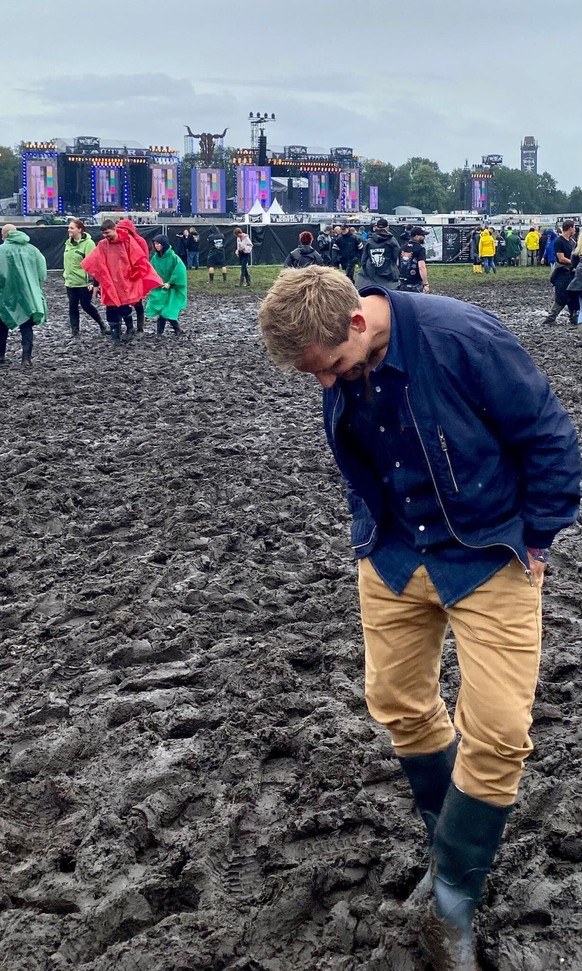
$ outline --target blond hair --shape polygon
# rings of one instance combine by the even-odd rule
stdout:
[[[268,352],[274,363],[284,368],[297,365],[309,347],[314,344],[326,347],[335,347],[347,340],[352,319],[352,311],[360,306],[360,299],[354,284],[335,268],[314,265],[301,269],[290,269],[282,271],[259,308],[259,327]]]

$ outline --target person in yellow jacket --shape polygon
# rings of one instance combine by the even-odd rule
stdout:
[[[525,245],[527,253],[527,266],[534,266],[538,264],[539,244],[540,236],[536,228],[532,227],[527,234],[525,238]]]
[[[479,240],[479,256],[482,262],[486,274],[492,270],[496,274],[495,257],[496,248],[495,241],[488,229],[484,229]]]

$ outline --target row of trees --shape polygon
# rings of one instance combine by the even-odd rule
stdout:
[[[469,170],[458,168],[449,173],[441,172],[438,163],[425,158],[413,157],[398,168],[389,163],[368,159],[363,164],[362,178],[363,198],[367,199],[369,186],[378,186],[380,211],[389,213],[398,205],[414,206],[427,213],[471,208]],[[495,170],[491,188],[496,212],[557,213],[582,212],[582,188],[576,185],[570,193],[563,192],[549,173],[534,174],[500,165]],[[19,154],[8,147],[0,146],[0,198],[8,197],[19,188],[20,172]],[[223,157],[216,151],[213,165],[226,168],[228,197],[234,194],[234,168],[232,160],[237,149],[226,148]],[[185,191],[190,185],[190,173],[193,166],[201,163],[197,154],[184,156],[181,165],[182,186]]]
[[[362,171],[362,188],[364,201],[368,198],[369,186],[378,186],[380,211],[390,213],[399,205],[415,206],[425,213],[440,212],[471,208],[470,170],[458,168],[449,173],[441,172],[438,163],[425,158],[413,157],[398,168],[389,163],[366,159]],[[582,212],[582,188],[576,185],[570,193],[559,190],[555,181],[548,172],[537,175],[501,165],[495,169],[491,187],[496,212],[553,213]],[[232,160],[236,153],[236,149],[226,148],[223,157],[216,151],[213,164],[226,169],[227,196],[233,195],[235,190],[234,166]],[[182,160],[182,184],[184,189],[190,185],[191,167],[201,164],[198,155],[188,155]]]
[[[20,188],[20,158],[10,147],[0,146],[0,198],[8,198]]]
[[[471,208],[470,170],[458,168],[449,173],[441,172],[438,164],[426,158],[415,157],[398,167],[380,161],[368,159],[363,164],[363,187],[365,199],[370,186],[378,186],[380,212],[392,212],[396,206],[405,205],[417,207],[425,213],[440,212]],[[557,188],[556,182],[549,173],[535,174],[504,166],[495,167],[490,189],[495,209],[499,213],[511,211],[530,213],[562,213],[582,211],[582,188],[576,185],[569,194]]]

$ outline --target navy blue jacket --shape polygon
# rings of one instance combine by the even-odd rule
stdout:
[[[399,322],[408,379],[405,395],[451,535],[464,545],[477,548],[500,544],[510,547],[527,567],[526,548],[548,548],[557,532],[577,520],[580,495],[580,457],[575,430],[544,376],[508,329],[493,315],[483,309],[449,298],[383,290],[376,287],[361,291],[361,296],[383,292]],[[347,482],[352,524],[352,543],[357,558],[369,555],[378,539],[378,525],[386,507],[382,500],[382,485],[375,471],[366,462],[365,456],[347,448],[340,431],[344,402],[341,379],[323,393],[324,422],[328,440],[339,468]]]

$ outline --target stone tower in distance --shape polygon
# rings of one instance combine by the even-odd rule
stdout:
[[[533,136],[525,136],[521,145],[521,171],[537,174],[538,170],[537,158],[538,144]]]

